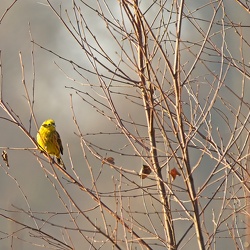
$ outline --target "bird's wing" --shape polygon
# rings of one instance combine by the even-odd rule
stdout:
[[[56,130],[57,140],[57,142],[59,146],[61,154],[63,155],[63,148],[61,139],[59,134]]]

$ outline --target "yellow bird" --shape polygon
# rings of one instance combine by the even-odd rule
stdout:
[[[59,134],[56,130],[55,120],[49,119],[45,121],[44,121],[39,130],[37,134],[37,140],[40,149],[48,153],[48,154],[56,156],[58,164],[60,164],[65,170],[66,168],[61,157],[60,153],[63,154],[63,148],[61,139]]]

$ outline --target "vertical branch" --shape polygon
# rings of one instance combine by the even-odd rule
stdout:
[[[25,91],[26,97],[30,111],[30,120],[29,133],[31,130],[31,119],[32,117],[35,121],[34,108],[33,110],[34,104],[34,98],[33,101],[31,100],[30,96],[26,83],[25,76],[25,72],[23,60],[21,52],[19,52],[19,57],[21,69],[22,79],[22,83]],[[38,131],[37,122],[36,124],[36,128]],[[34,91],[34,87],[33,85],[33,89]],[[34,59],[33,57],[32,59]],[[33,62],[34,64],[34,61]]]
[[[246,190],[246,208],[245,219],[246,231],[245,236],[246,234],[245,243],[245,249],[248,250],[250,249],[250,197],[249,192],[250,191]],[[250,170],[250,160],[249,156],[250,152],[250,145],[249,143],[248,152],[247,160],[246,165],[247,172],[246,176],[245,174],[246,178],[245,182],[248,188],[250,188],[249,180]]]
[[[176,249],[176,243],[173,223],[171,210],[170,205],[167,198],[167,193],[163,181],[161,170],[158,159],[157,150],[157,146],[155,134],[154,121],[154,107],[153,92],[152,85],[147,86],[146,75],[149,80],[151,75],[145,69],[149,68],[145,66],[150,62],[147,59],[147,37],[145,29],[143,23],[143,19],[139,10],[138,4],[137,0],[134,1],[135,19],[136,24],[135,26],[138,45],[137,49],[138,53],[138,73],[140,80],[140,84],[142,95],[142,99],[144,104],[146,117],[147,119],[148,133],[150,144],[150,153],[151,161],[156,177],[157,181],[157,185],[161,198],[162,205],[163,209],[164,219],[164,226],[166,241],[168,241],[168,245],[169,249]]]
[[[187,178],[185,178],[186,184],[188,188],[188,192],[191,200],[194,212],[194,222],[197,238],[199,249],[205,249],[204,241],[200,221],[198,202],[197,200],[194,182],[191,169],[189,156],[189,152],[187,143],[184,130],[184,126],[182,116],[181,93],[180,65],[180,41],[181,35],[182,19],[184,3],[186,1],[181,0],[179,7],[176,1],[176,7],[178,15],[177,18],[176,43],[175,50],[174,77],[175,101],[175,105],[178,127],[179,127],[177,136],[180,135],[180,147],[182,152],[183,162],[183,166],[185,169]]]
[[[1,49],[0,51],[0,102],[4,101],[3,100],[3,77],[2,66],[2,62]]]

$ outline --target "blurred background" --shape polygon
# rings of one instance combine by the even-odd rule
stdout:
[[[92,67],[81,48],[50,7],[46,1],[22,0],[16,2],[6,14],[0,24],[0,44],[2,67],[2,99],[18,116],[25,127],[35,139],[37,131],[36,123],[32,118],[25,90],[26,86],[30,97],[34,102],[33,110],[38,127],[48,118],[54,118],[65,148],[63,158],[66,166],[71,166],[70,158],[79,177],[86,186],[91,188],[92,184],[89,167],[84,157],[77,129],[73,120],[72,105],[80,128],[83,134],[100,133],[109,133],[105,136],[91,137],[91,141],[100,147],[103,156],[114,156],[116,164],[132,171],[139,172],[143,161],[138,157],[133,157],[134,149],[126,146],[128,142],[125,138],[113,133],[117,131],[116,126],[103,117],[76,93],[76,89],[94,96],[99,101],[106,99],[98,88],[98,78],[85,71],[82,78],[68,61],[72,60],[84,68]],[[0,108],[0,145],[1,149],[12,148],[7,150],[9,159],[10,168],[7,168],[1,158],[0,185],[0,211],[9,210],[16,211],[17,207],[26,211],[50,211],[65,212],[64,207],[57,197],[56,189],[63,198],[64,194],[56,183],[57,190],[51,183],[53,178],[47,176],[32,153],[36,151],[35,146],[20,129],[4,118],[9,118],[4,110]],[[119,48],[116,43],[107,36],[104,23],[98,22],[92,11],[85,9],[84,13],[90,29],[94,34],[98,34],[99,41],[112,58],[116,58]],[[216,22],[227,19],[232,20],[236,23],[247,23],[250,15],[235,1],[224,1],[225,14],[222,7],[217,13]],[[131,118],[139,122],[145,123],[145,118],[141,108],[135,109],[133,103],[123,100],[118,93],[114,98],[114,102],[122,117]],[[197,19],[209,20],[213,15],[213,9],[200,7],[210,3],[206,1],[186,1],[187,6]],[[36,249],[35,246],[24,241],[7,237],[2,233],[0,243],[0,248],[4,250],[11,249]],[[102,191],[112,191],[114,187],[114,179],[120,175],[108,167],[98,180],[98,184]],[[242,58],[238,48],[241,42],[233,30],[226,33],[226,47],[233,58]],[[238,87],[243,77],[232,70],[227,73],[226,83],[239,94],[243,91]],[[66,18],[65,11],[72,9],[72,1],[50,1],[56,10]],[[0,217],[0,231],[15,231],[24,228]],[[182,40],[188,40],[200,35],[191,32],[189,22],[183,22]],[[96,177],[102,168],[100,161],[87,154],[93,173]],[[85,201],[80,195],[77,204],[83,209],[88,209],[95,204],[88,196]],[[29,222],[33,226],[35,221],[21,213],[6,213],[17,220]],[[210,171],[204,167],[197,175],[197,186],[202,185]],[[2,0],[0,6],[0,18],[14,1]],[[222,44],[221,37],[216,34],[222,32],[213,28],[212,32],[219,48]],[[112,5],[107,1],[113,12],[120,16],[118,4]],[[211,70],[216,73],[221,71],[220,65],[211,63]],[[23,61],[25,78],[25,86],[22,81],[22,69],[20,63],[20,53]],[[121,150],[124,155],[112,154],[112,151],[105,151],[106,148]],[[207,77],[199,72],[202,68],[196,67],[198,81]],[[224,239],[223,244],[224,249],[236,249]],[[123,70],[133,78],[136,74],[128,68]],[[250,33],[242,29],[245,40],[249,41]],[[132,174],[131,178],[140,186],[141,180]],[[140,136],[147,135],[147,128],[141,128]],[[185,55],[188,67],[194,59]],[[249,89],[246,85],[246,94],[245,101],[249,102]],[[74,188],[65,182],[65,184],[74,196]],[[75,241],[76,249],[82,249],[82,243]],[[129,85],[126,90],[128,94],[135,90]],[[243,53],[249,60],[249,47]],[[184,181],[177,179],[175,184],[182,186]],[[21,230],[21,237],[26,238],[27,231]],[[205,31],[209,23],[201,22]],[[220,126],[216,119],[214,126],[223,130]],[[68,173],[73,173],[71,167],[67,167]],[[230,130],[225,129],[224,133],[230,135]],[[84,220],[80,227],[87,227]],[[207,90],[201,90],[205,97]],[[59,236],[61,231],[57,228],[56,232]],[[152,184],[151,180],[146,180],[147,184]],[[69,16],[73,18],[73,13],[69,12]],[[61,222],[64,226],[63,214]],[[114,204],[113,200],[106,203]],[[190,246],[184,249],[194,249]],[[40,221],[40,228],[44,224]],[[228,94],[224,92],[222,96]]]

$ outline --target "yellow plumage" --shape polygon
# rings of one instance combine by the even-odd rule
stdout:
[[[66,168],[61,158],[61,154],[63,154],[63,148],[59,133],[56,130],[55,121],[51,119],[47,119],[49,120],[44,121],[39,130],[37,134],[37,140],[40,149],[48,153],[48,154],[56,156],[58,164],[60,164],[65,170]]]

